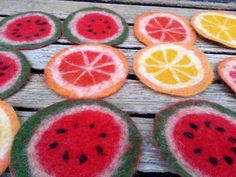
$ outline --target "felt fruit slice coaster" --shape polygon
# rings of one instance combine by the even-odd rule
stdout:
[[[20,52],[16,51],[12,51],[7,49],[2,49],[1,47],[0,52],[0,97],[1,99],[5,98],[9,96],[21,88],[27,81],[30,75],[30,65],[28,61],[24,55]]]
[[[157,115],[155,126],[155,138],[159,144],[162,152],[167,155],[167,158],[171,165],[173,165],[179,174],[183,177],[227,177],[234,176],[236,169],[236,113],[217,104],[204,101],[193,101],[191,100],[178,103],[167,108]]]
[[[142,42],[147,45],[157,44],[164,43],[172,43],[183,44],[192,45],[195,43],[196,39],[196,35],[189,22],[182,17],[174,14],[168,13],[142,13],[136,20],[134,26],[134,31],[137,38]]]
[[[139,79],[146,85],[156,91],[172,95],[183,96],[189,96],[194,95],[202,91],[212,82],[214,74],[213,71],[204,54],[196,48],[191,47],[182,45],[172,44],[160,44],[145,48],[139,51],[136,55],[134,61],[134,70]]]
[[[134,171],[139,158],[139,153],[141,142],[141,137],[137,129],[127,114],[126,114],[111,104],[101,101],[82,100],[84,101],[64,101],[51,106],[37,113],[25,122],[16,137],[14,142],[12,156],[11,171],[14,177],[47,177],[51,176],[58,177],[70,177],[74,176],[85,177],[131,177]]]
[[[231,58],[227,58],[222,61],[218,64],[218,73],[221,78],[222,79],[223,79],[226,84],[236,93],[236,57],[229,57]]]
[[[5,171],[9,164],[10,158],[10,154],[14,138],[15,135],[20,127],[20,122],[12,106],[3,101],[0,101],[0,145],[0,158],[1,156],[0,163],[0,175]]]
[[[227,13],[218,11],[208,11],[210,12],[205,12],[199,13],[193,16],[191,20],[192,25],[199,34],[206,38],[220,43],[225,45],[229,47],[236,48],[236,33],[235,29],[236,23],[236,16],[232,14]]]
[[[128,74],[128,67],[127,58],[118,50],[112,47],[99,44],[85,44],[82,45],[71,47],[63,50],[57,53],[49,62],[46,68],[45,73],[45,78],[47,83],[49,87],[59,94],[63,96],[67,97],[71,99],[80,99],[89,98],[93,99],[98,98],[105,97],[117,92],[124,83]]]
[[[45,46],[54,42],[61,36],[61,25],[60,20],[53,16],[49,14],[42,12],[26,12],[7,17],[0,22],[0,45],[8,48],[15,49],[30,49],[39,48]]]
[[[109,45],[117,45],[123,42],[126,38],[128,34],[128,26],[125,20],[118,14],[112,11],[107,9],[94,7],[85,8],[73,13],[67,17],[64,23],[64,35],[71,41],[75,43],[101,43]]]

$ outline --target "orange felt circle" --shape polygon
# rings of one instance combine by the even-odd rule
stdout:
[[[187,20],[180,16],[170,13],[165,13],[159,12],[161,13],[146,12],[137,17],[135,21],[134,28],[134,32],[137,39],[147,45],[151,45],[163,43],[170,43],[168,42],[179,44],[194,45],[196,41],[196,34],[192,28],[188,20]],[[173,16],[175,18],[174,21],[180,25],[180,21],[185,26],[181,25],[183,28],[184,29],[189,31],[185,33],[189,39],[185,41],[183,40],[182,42],[181,40],[177,41],[167,41],[169,42],[161,41],[155,42],[150,38],[152,37],[148,36],[142,32],[141,31],[141,27],[143,27],[145,25],[141,22],[145,19],[151,17],[149,16],[160,17],[170,18],[170,20],[173,20]],[[176,29],[176,34],[180,32],[179,29]],[[168,29],[168,27],[165,28]]]
[[[184,45],[170,44],[179,47],[177,46],[182,47],[194,53],[194,54],[200,61],[205,73],[203,79],[195,85],[184,88],[180,88],[166,89],[152,82],[146,78],[145,77],[142,72],[139,71],[139,60],[141,60],[141,56],[145,53],[147,52],[154,47],[158,47],[160,48],[165,45],[170,45],[168,44],[161,44],[157,45],[149,46],[143,49],[136,53],[135,58],[133,62],[133,68],[135,73],[138,77],[140,81],[155,91],[167,94],[178,96],[183,96],[183,97],[195,95],[201,92],[206,89],[208,85],[210,85],[214,77],[214,74],[212,68],[208,62],[208,61],[204,54],[199,50],[198,49],[191,46]]]
[[[234,72],[236,73],[236,67],[235,69],[236,63],[236,57],[229,57],[218,63],[217,67],[218,73],[221,79],[236,93],[236,80],[233,80],[235,79],[230,77],[230,72],[232,72],[234,68]],[[235,66],[229,67],[228,66],[229,62],[235,63]],[[228,74],[229,74],[227,77],[226,72]],[[224,73],[225,71],[226,73]],[[229,69],[231,70],[228,70]]]
[[[55,62],[57,62],[59,56],[63,55],[65,53],[69,50],[73,48],[73,47],[67,48],[60,51],[52,57],[47,66],[45,70],[45,78],[46,82],[50,88],[60,95],[66,97],[70,99],[94,99],[106,97],[116,92],[122,87],[125,82],[126,78],[128,74],[128,64],[127,59],[123,54],[123,53],[116,49],[112,47],[100,44],[82,44],[84,45],[79,45],[74,47],[89,47],[92,49],[94,47],[100,47],[104,49],[104,50],[108,50],[112,51],[122,64],[118,67],[122,67],[124,71],[124,76],[123,74],[122,79],[119,80],[115,83],[109,83],[109,87],[104,89],[98,93],[93,95],[88,94],[86,93],[82,95],[77,95],[79,94],[71,90],[67,87],[63,87],[59,85],[57,81],[53,78],[54,71],[50,69]],[[70,79],[71,81],[71,76],[70,78],[66,78],[68,82]],[[86,83],[81,85],[85,85],[84,88],[86,88]],[[105,81],[109,82],[109,79]],[[112,56],[109,57],[112,58]]]

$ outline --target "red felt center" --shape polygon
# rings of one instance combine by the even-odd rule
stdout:
[[[8,39],[13,40],[19,42],[30,41],[30,42],[47,37],[50,33],[52,29],[51,25],[49,24],[48,19],[43,16],[35,15],[30,15],[32,16],[27,16],[14,20],[6,26],[5,35]]]
[[[192,168],[197,169],[203,173],[212,177],[229,177],[236,173],[236,125],[220,116],[212,114],[191,114],[183,117],[177,122],[173,131],[174,138],[173,140],[176,146],[182,157]]]
[[[39,156],[39,162],[47,173],[54,175],[57,177],[72,177],[76,176],[85,177],[94,177],[108,167],[112,161],[114,156],[118,153],[118,149],[122,131],[120,126],[112,116],[104,112],[88,110],[64,116],[53,124],[49,129],[45,131],[36,146],[36,151]]]
[[[11,57],[6,55],[6,54],[0,52],[0,87],[4,86],[4,84],[5,84],[14,77],[18,77],[16,75],[18,70],[20,69],[14,58]],[[13,82],[12,84],[14,84]]]
[[[104,14],[93,12],[85,15],[76,22],[76,27],[77,33],[89,39],[94,40],[104,40],[108,38],[110,38],[117,34],[119,31],[119,24],[118,24],[116,19],[115,19],[111,16]]]
[[[62,78],[66,81],[73,84],[74,85],[82,87],[92,86],[102,82],[110,79],[111,78],[111,74],[115,72],[115,65],[111,57],[107,55],[99,55],[100,53],[99,52],[87,51],[82,51],[84,52],[78,51],[80,52],[75,52],[68,55],[63,59],[59,66],[59,70],[61,73]]]
[[[148,23],[145,28],[148,34],[152,37],[161,41],[166,42],[179,42],[185,40],[186,36],[186,31],[181,23],[171,18],[165,17],[154,17],[156,18],[152,18]]]

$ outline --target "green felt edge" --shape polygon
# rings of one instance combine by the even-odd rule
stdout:
[[[154,122],[154,138],[159,145],[161,150],[167,157],[168,162],[171,164],[182,177],[193,177],[186,171],[180,166],[175,158],[172,154],[170,150],[164,134],[165,124],[169,117],[174,114],[174,113],[180,109],[182,109],[186,108],[190,106],[209,107],[217,110],[228,115],[233,118],[235,118],[236,113],[220,105],[206,101],[202,100],[186,100],[188,101],[183,101],[166,108],[157,115]]]
[[[29,12],[25,12],[16,14],[5,18],[1,21],[0,22],[0,28],[8,21],[19,15],[21,15],[31,13],[40,13],[47,16],[54,22],[55,26],[55,34],[50,38],[46,41],[40,43],[28,44],[22,44],[14,45],[6,43],[0,40],[0,46],[2,46],[9,49],[33,49],[42,47],[50,44],[56,41],[60,38],[61,34],[61,24],[60,20],[56,17],[50,14],[44,12],[36,11],[31,11]]]
[[[20,61],[20,62],[22,69],[20,75],[17,80],[14,84],[13,86],[1,93],[0,94],[0,98],[3,99],[11,95],[24,86],[24,85],[27,81],[30,75],[30,72],[31,68],[29,63],[26,57],[22,53],[18,51],[14,51],[7,49],[0,48],[0,51],[4,51],[12,53],[16,55]]]
[[[67,17],[64,22],[63,27],[63,32],[65,37],[72,42],[77,43],[85,43],[85,41],[81,40],[72,34],[70,29],[69,29],[68,25],[70,22],[78,12],[89,11],[102,11],[113,14],[114,15],[118,16],[121,20],[122,24],[124,28],[121,34],[116,38],[108,42],[103,43],[101,44],[113,45],[117,45],[123,43],[126,38],[127,38],[128,34],[128,25],[125,20],[125,19],[115,12],[111,10],[103,8],[93,7],[87,7],[89,8],[85,8],[78,11],[74,12]]]
[[[114,177],[131,177],[134,172],[139,154],[141,143],[142,142],[140,134],[130,118],[129,118],[127,114],[123,112],[119,109],[112,105],[106,102],[99,100],[96,101],[88,100],[72,101],[66,100],[68,101],[63,101],[50,106],[41,111],[38,112],[29,118],[22,126],[15,138],[13,145],[11,157],[11,172],[14,177],[29,177],[33,176],[30,171],[27,158],[27,147],[32,135],[37,129],[41,122],[41,121],[50,117],[50,115],[57,114],[64,111],[64,109],[75,107],[81,105],[98,105],[109,109],[120,116],[123,120],[127,122],[128,125],[130,146],[129,150],[124,154],[122,158],[123,162],[121,166],[117,170],[113,176]]]

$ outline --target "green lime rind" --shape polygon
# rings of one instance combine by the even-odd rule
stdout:
[[[68,101],[63,101],[50,106],[41,111],[38,112],[31,117],[23,124],[15,138],[13,145],[11,156],[11,172],[14,177],[32,177],[33,175],[29,167],[27,155],[27,150],[28,144],[31,138],[34,133],[38,128],[40,124],[43,120],[48,119],[52,116],[63,112],[66,108],[67,109],[84,105],[97,105],[102,107],[106,107],[122,118],[128,125],[129,137],[130,146],[126,153],[122,157],[122,163],[113,175],[113,177],[131,177],[134,173],[139,156],[141,144],[142,142],[140,133],[132,122],[128,115],[119,109],[112,105],[108,103],[101,100],[94,101],[92,100],[88,100],[72,101],[66,100]]]
[[[187,108],[191,106],[196,106],[205,108],[206,107],[212,108],[227,115],[233,119],[235,119],[236,115],[236,113],[220,105],[206,101],[200,100],[186,100],[188,101],[183,101],[173,105],[165,109],[158,114],[155,119],[154,126],[154,138],[156,141],[160,146],[161,151],[166,155],[168,161],[176,170],[182,177],[193,177],[183,168],[182,168],[178,161],[173,155],[171,152],[164,133],[166,123],[169,117],[177,112],[178,110]]]
[[[20,62],[21,66],[22,67],[21,72],[18,78],[14,84],[9,88],[7,90],[3,91],[0,90],[0,98],[3,99],[11,95],[17,91],[22,87],[23,87],[28,80],[30,76],[30,71],[31,69],[30,64],[27,59],[22,53],[18,51],[14,51],[7,49],[0,48],[0,52],[2,51],[9,52],[15,54],[18,58]]]
[[[24,49],[31,49],[40,48],[50,44],[58,40],[60,37],[62,33],[61,30],[61,24],[60,20],[56,17],[50,14],[44,12],[36,11],[32,11],[28,12],[20,13],[4,18],[1,22],[0,20],[0,28],[7,22],[12,19],[20,15],[28,14],[33,13],[38,13],[46,16],[51,20],[54,22],[55,26],[55,33],[47,40],[39,43],[21,44],[10,44],[0,39],[0,46],[4,47],[5,48],[17,50]]]
[[[63,27],[63,32],[65,37],[69,40],[74,43],[88,43],[85,41],[80,39],[76,36],[73,35],[69,27],[69,24],[72,19],[73,19],[76,14],[81,12],[92,11],[105,12],[110,13],[118,17],[121,21],[123,26],[123,30],[121,34],[116,38],[108,42],[105,42],[101,44],[112,45],[116,45],[120,44],[124,42],[128,35],[128,25],[125,20],[125,19],[115,12],[111,10],[103,8],[93,7],[87,7],[89,8],[85,8],[78,11],[74,12],[67,17],[64,22]]]

